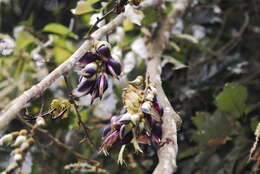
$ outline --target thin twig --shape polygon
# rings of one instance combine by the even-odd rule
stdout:
[[[67,78],[66,75],[63,75],[65,83],[67,88],[68,96],[70,100],[70,101],[72,104],[76,113],[77,119],[78,119],[78,123],[79,127],[83,127],[83,128],[85,132],[85,136],[86,138],[89,142],[92,147],[95,147],[93,143],[90,138],[88,131],[89,130],[88,128],[82,120],[82,118],[78,110],[78,105],[77,105],[71,92],[71,88]]]
[[[105,19],[108,15],[112,14],[115,10],[115,8],[112,9],[105,14],[104,15],[103,17],[99,18],[97,16],[97,19],[95,23],[93,24],[95,25],[92,25],[88,32],[84,37],[84,39],[88,39],[90,36],[93,30],[98,24],[100,22]]]
[[[80,153],[73,150],[73,147],[67,145],[62,142],[51,134],[46,130],[38,127],[36,127],[25,120],[24,120],[22,116],[18,113],[17,115],[20,121],[28,127],[43,134],[53,141],[54,143],[55,144],[63,149],[67,150],[68,151],[78,158],[85,160],[89,162],[91,162],[97,166],[100,166],[100,162],[97,161],[89,158],[84,155],[83,155]]]

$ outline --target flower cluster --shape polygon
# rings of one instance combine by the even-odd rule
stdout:
[[[7,134],[0,138],[0,145],[10,145],[15,148],[11,153],[12,159],[13,159],[12,161],[2,173],[3,174],[11,173],[18,169],[22,162],[26,153],[30,147],[34,144],[34,140],[31,135],[27,130],[23,129],[24,130],[14,132]]]
[[[162,123],[163,107],[158,103],[157,96],[157,90],[152,84],[148,83],[144,86],[144,81],[142,76],[138,76],[134,81],[132,81],[124,91],[123,96],[123,101],[126,112],[120,115],[111,116],[110,125],[106,126],[103,131],[103,141],[101,146],[101,150],[107,155],[108,153],[108,149],[114,146],[118,145],[122,146],[119,155],[118,161],[121,165],[123,162],[123,152],[126,144],[132,143],[136,151],[142,152],[141,148],[139,147],[139,143],[148,144],[158,145],[161,143],[162,131],[161,125]]]
[[[78,72],[79,76],[80,74],[79,83],[76,90],[74,90],[73,95],[76,97],[80,97],[89,94],[91,94],[92,98],[91,103],[97,98],[101,98],[108,87],[107,76],[108,75],[109,75],[118,79],[118,77],[121,73],[121,64],[114,59],[111,55],[110,49],[110,45],[106,42],[102,42],[100,41],[95,44],[94,48],[91,52],[87,52],[75,65],[81,68],[83,68]]]

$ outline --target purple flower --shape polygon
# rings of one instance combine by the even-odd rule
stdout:
[[[79,80],[79,84],[77,88],[74,92],[74,96],[79,97],[84,96],[82,95],[90,94],[92,98],[91,101],[91,105],[95,99],[99,97],[101,99],[104,94],[104,93],[108,87],[107,77],[106,74],[110,75],[114,77],[118,78],[121,72],[121,65],[111,57],[110,47],[105,44],[99,43],[103,45],[97,48],[95,53],[89,52],[85,53],[75,65],[80,67],[83,68],[79,71],[77,71],[80,76]]]
[[[78,73],[81,75],[85,77],[91,78],[95,73],[96,75],[97,69],[97,64],[94,62],[88,64]]]
[[[79,60],[75,65],[81,67],[83,67],[89,63],[90,63],[98,59],[98,55],[94,54],[90,52],[86,52]]]
[[[77,97],[82,97],[80,96],[86,95],[91,92],[94,86],[96,80],[87,79],[85,78],[81,78],[80,82],[77,88],[73,93],[74,96]]]
[[[102,73],[99,77],[97,81],[99,93],[99,96],[101,99],[104,93],[108,87],[108,83],[105,75]]]
[[[101,46],[97,49],[97,53],[105,57],[110,57],[111,56],[110,49],[108,46],[103,45]]]
[[[108,74],[112,76],[117,78],[117,75],[118,77],[121,73],[121,64],[116,61],[111,57],[107,59],[106,69]]]
[[[153,106],[159,114],[161,116],[163,116],[164,110],[162,106],[158,103],[157,97],[154,97]]]
[[[119,141],[119,132],[116,130],[108,134],[107,135],[104,139],[102,143],[101,148],[107,149],[111,147],[115,144],[118,139]]]

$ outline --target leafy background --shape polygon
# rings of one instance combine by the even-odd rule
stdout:
[[[164,53],[162,78],[165,91],[175,109],[182,116],[183,123],[178,133],[179,152],[177,162],[179,167],[177,173],[215,174],[234,173],[259,173],[259,162],[254,161],[248,162],[249,153],[254,141],[254,132],[260,119],[259,115],[260,75],[260,51],[257,44],[260,38],[260,4],[255,0],[248,1],[238,0],[198,0],[192,2],[185,15],[173,29],[170,43]],[[0,0],[0,39],[7,39],[12,53],[6,54],[0,53],[0,105],[1,109],[13,99],[45,76],[73,53],[82,42],[83,37],[90,27],[91,16],[105,9],[99,0],[81,1],[87,4],[82,11],[73,11],[79,15],[74,15],[70,12],[77,4],[77,0]],[[128,166],[120,166],[116,164],[117,156],[119,149],[113,149],[108,157],[98,153],[100,141],[101,128],[108,123],[107,119],[113,114],[119,112],[122,105],[120,98],[121,88],[125,86],[125,81],[145,72],[145,61],[141,56],[146,53],[137,48],[142,44],[139,39],[144,29],[149,31],[153,29],[152,24],[158,20],[163,14],[154,9],[145,9],[141,27],[127,20],[109,36],[110,40],[114,47],[112,53],[118,55],[125,67],[125,71],[121,79],[121,83],[115,80],[113,88],[109,89],[103,102],[94,103],[94,107],[89,107],[89,98],[85,97],[80,100],[80,113],[91,130],[90,135],[96,146],[92,147],[87,143],[79,143],[84,134],[82,130],[78,128],[75,116],[72,111],[69,118],[60,120],[49,120],[46,129],[55,136],[84,154],[101,162],[110,173],[151,173],[158,160],[154,148],[149,146],[144,146],[144,154],[135,154],[131,148],[127,152],[126,158]],[[64,169],[64,165],[78,161],[75,157],[50,144],[49,140],[41,134],[37,134],[37,144],[26,156],[27,171],[34,173],[70,173]],[[23,110],[23,114],[32,115],[39,113],[42,104],[44,103],[44,110],[48,110],[48,106],[53,98],[67,98],[67,93],[64,81],[60,79],[40,97],[34,100]],[[2,169],[7,165],[11,149],[0,147],[0,165]],[[18,120],[14,120],[5,132],[22,129],[24,125]],[[68,75],[72,87],[76,87],[77,81],[76,72],[71,71]],[[108,8],[113,6],[113,1],[101,1],[106,3]],[[74,22],[73,28],[69,30],[72,18]],[[260,149],[258,145],[257,149],[258,161]],[[114,19],[115,15],[111,15],[108,20]]]

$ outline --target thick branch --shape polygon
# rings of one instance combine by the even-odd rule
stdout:
[[[154,174],[171,174],[177,171],[177,167],[176,162],[176,158],[178,150],[177,139],[177,127],[179,127],[181,123],[181,119],[177,113],[175,112],[165,94],[161,84],[161,56],[166,44],[169,40],[170,34],[172,28],[175,24],[178,18],[180,18],[185,10],[188,4],[188,0],[174,0],[173,3],[173,8],[171,13],[167,17],[162,24],[159,30],[153,40],[148,44],[147,48],[150,55],[149,56],[147,67],[147,74],[150,78],[150,79],[155,85],[158,91],[158,99],[160,103],[165,109],[163,117],[163,123],[162,127],[163,131],[163,141],[166,141],[166,139],[171,140],[158,150],[158,154],[159,162],[153,173]]]
[[[69,71],[76,62],[90,49],[93,44],[94,40],[100,39],[103,36],[107,34],[112,31],[116,26],[120,25],[125,18],[123,14],[119,14],[116,18],[106,25],[96,31],[92,34],[91,35],[91,39],[87,40],[78,48],[74,54],[59,66],[41,81],[37,84],[33,86],[13,101],[1,111],[0,118],[0,130],[4,128],[5,126],[9,124],[10,121],[16,117],[16,113],[17,113],[23,108],[25,104],[31,100],[33,98],[39,96],[57,79],[65,73]]]

